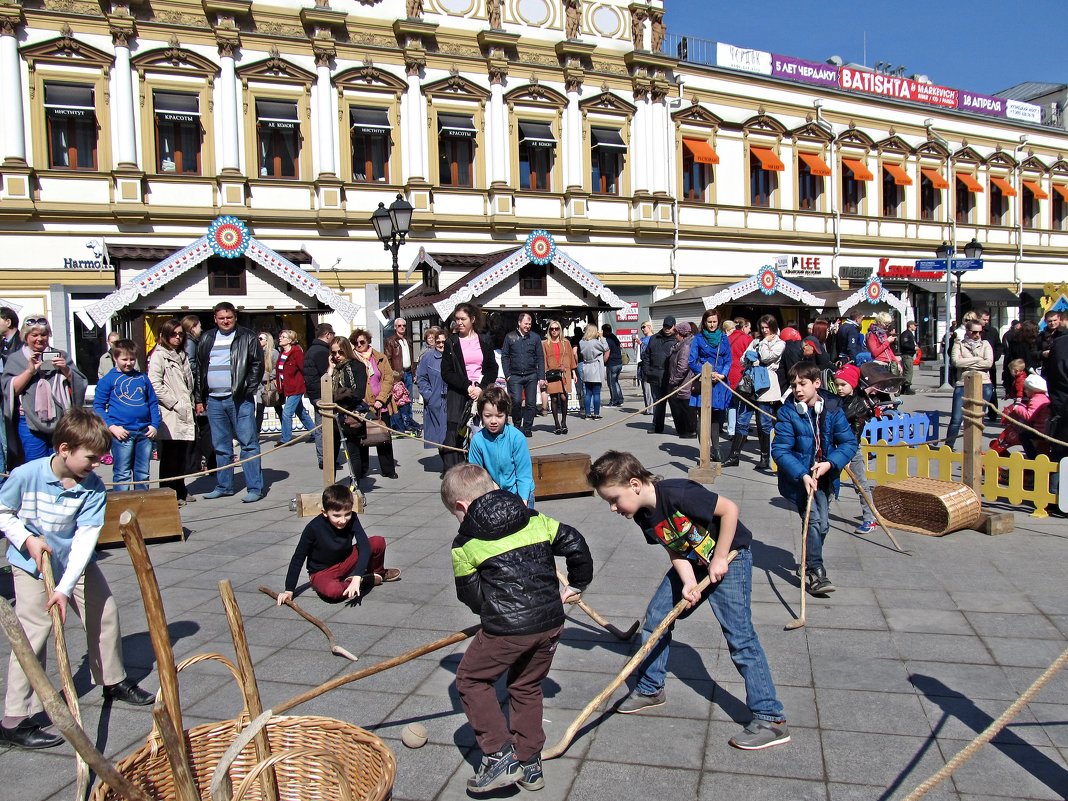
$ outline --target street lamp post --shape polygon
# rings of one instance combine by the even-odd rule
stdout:
[[[371,218],[376,234],[385,247],[392,255],[393,287],[394,291],[393,312],[393,320],[400,316],[399,266],[398,257],[399,250],[410,230],[414,207],[406,201],[401,194],[397,194],[396,199],[387,210],[381,201]]]
[[[955,309],[957,322],[960,322],[960,289],[962,276],[966,270],[953,270],[953,263],[958,260],[955,256],[956,251],[955,244],[944,242],[936,250],[937,259],[945,261],[946,281],[946,291],[945,306],[946,326],[943,371],[943,381],[939,389],[944,390],[951,388],[950,376],[951,366],[951,352],[950,343],[953,314],[952,310]],[[983,246],[974,238],[964,246],[965,260],[976,260],[982,258]],[[953,295],[952,280],[954,275],[957,279],[957,291],[955,304]]]

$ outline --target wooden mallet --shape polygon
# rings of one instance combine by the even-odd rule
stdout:
[[[358,657],[343,647],[337,644],[335,636],[323,621],[307,612],[292,600],[285,600],[284,604],[290,607],[306,620],[314,625],[327,637],[330,648],[332,654],[340,656],[354,662],[358,661]],[[259,591],[269,596],[277,601],[279,594],[264,586],[258,586]]]
[[[613,680],[585,707],[568,727],[559,741],[543,753],[543,759],[553,759],[563,754],[568,748],[578,731],[594,711],[598,708],[624,683],[627,678],[641,663],[656,645],[667,630],[683,612],[690,608],[690,602],[683,597],[654,629],[650,634],[648,639],[629,660]],[[697,584],[697,591],[702,594],[713,582],[710,574]],[[736,557],[738,552],[734,550],[729,553],[727,558],[728,564]]]
[[[606,619],[585,603],[580,596],[567,602],[571,605],[576,605],[592,619],[620,640],[627,641],[631,639],[640,626],[640,621],[636,619],[626,632],[620,629]],[[557,576],[560,583],[567,587],[569,581],[557,567]]]

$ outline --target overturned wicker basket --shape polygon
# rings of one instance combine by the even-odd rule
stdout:
[[[926,478],[913,477],[900,482],[876,486],[873,491],[873,500],[880,515],[896,528],[932,536],[941,536],[951,532],[971,528],[978,524],[982,515],[980,497],[969,487],[962,484]]]
[[[271,717],[266,726],[272,754],[271,765],[277,778],[279,801],[346,801],[350,798],[367,801],[382,801],[390,796],[397,767],[393,754],[380,738],[352,724],[327,717],[300,715]],[[185,731],[194,781],[202,801],[210,801],[212,776],[224,753],[250,721],[244,712],[239,718],[196,726]],[[146,743],[116,765],[117,770],[155,801],[174,801],[177,797],[175,781],[159,734],[154,727]],[[260,764],[253,744],[249,743],[231,764],[229,774],[238,791],[234,798],[263,798],[262,789],[250,787],[265,766]],[[229,660],[218,654],[200,654],[178,664],[178,670],[207,659],[223,662],[240,683],[237,670]],[[91,796],[91,801],[120,801],[121,797],[105,784],[99,784]],[[340,788],[338,774],[344,777],[346,788]]]

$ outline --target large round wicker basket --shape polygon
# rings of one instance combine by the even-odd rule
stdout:
[[[981,520],[982,512],[980,497],[969,487],[962,484],[926,478],[914,477],[902,481],[875,487],[872,494],[874,503],[880,515],[896,528],[932,536],[941,536],[951,532],[974,527]]]

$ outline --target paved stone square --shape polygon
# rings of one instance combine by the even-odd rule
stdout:
[[[1016,514],[1016,532],[999,538],[963,531],[941,538],[897,534],[910,556],[895,553],[884,535],[854,536],[860,506],[851,488],[833,505],[825,559],[838,591],[825,600],[809,598],[806,628],[783,631],[799,602],[794,567],[799,549],[800,519],[778,496],[774,476],[754,471],[751,451],[713,487],[740,503],[743,519],[754,531],[753,614],[794,734],[791,744],[756,753],[733,750],[726,742],[747,718],[742,684],[707,605],[678,626],[672,651],[667,704],[643,715],[594,714],[562,758],[547,763],[541,801],[638,801],[646,799],[794,799],[840,801],[900,798],[939,768],[1006,708],[1068,645],[1068,586],[1063,577],[1068,545],[1064,520]],[[329,652],[324,635],[256,590],[261,583],[280,591],[295,540],[306,522],[289,511],[289,498],[320,485],[312,445],[299,445],[264,457],[268,497],[252,506],[233,498],[193,503],[182,510],[187,540],[150,545],[177,660],[205,651],[234,654],[216,586],[221,578],[232,581],[244,616],[265,707],[354,668]],[[440,504],[437,454],[405,439],[396,443],[400,480],[373,479],[362,523],[388,541],[387,564],[404,570],[401,582],[376,588],[357,607],[327,605],[307,591],[296,600],[325,621],[363,668],[473,624],[477,619],[455,599],[448,551],[457,526]],[[477,754],[451,682],[465,644],[461,643],[327,694],[294,710],[352,721],[382,736],[397,756],[396,801],[462,800]],[[1061,674],[990,744],[928,799],[1059,799],[1068,794],[1068,675]],[[637,619],[669,563],[659,548],[645,545],[637,528],[593,496],[539,502],[540,511],[577,527],[589,541],[597,571],[584,600],[622,628]],[[637,645],[620,642],[573,608],[545,690],[547,744],[554,743],[580,709],[610,681]],[[572,436],[619,423],[573,443],[552,435],[551,417],[538,417],[531,445],[541,453],[586,451],[595,457],[610,447],[631,449],[654,473],[682,477],[697,457],[693,441],[647,434],[650,417],[628,415],[638,409],[639,393],[625,380],[627,403],[598,421],[568,420]],[[142,745],[152,720],[148,708],[106,707],[90,681],[81,630],[73,623],[67,627],[86,728],[103,753],[116,760]],[[44,752],[0,753],[0,800],[71,799],[74,779],[73,751],[66,745]],[[125,550],[106,550],[100,562],[120,604],[130,674],[154,690],[158,685],[138,588]],[[186,727],[234,716],[241,708],[240,694],[223,667],[207,662],[180,677]],[[948,411],[949,397],[932,391],[934,375],[925,371],[905,408]],[[426,724],[431,741],[418,751],[400,745],[400,730],[411,720]],[[205,493],[212,484],[202,478],[194,488]]]

